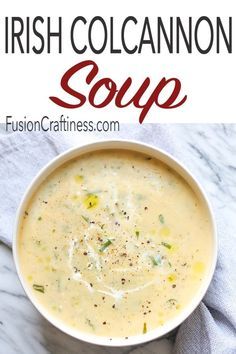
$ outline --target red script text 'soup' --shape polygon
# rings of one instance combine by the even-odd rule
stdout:
[[[150,83],[150,79],[148,76],[140,86],[132,98],[125,102],[125,98],[124,97],[132,83],[132,78],[128,77],[118,90],[116,83],[110,78],[106,77],[99,80],[92,86],[88,95],[88,100],[91,105],[96,108],[102,108],[108,105],[114,98],[116,107],[123,108],[132,104],[137,108],[142,109],[139,118],[139,123],[143,123],[146,116],[150,109],[154,104],[160,108],[165,109],[172,109],[183,105],[187,98],[187,94],[177,102],[181,89],[181,83],[179,79],[175,78],[165,79],[167,78],[162,78],[157,85],[148,98],[145,103],[141,104],[140,102]],[[87,99],[83,94],[73,89],[69,84],[69,82],[73,75],[86,67],[91,66],[91,70],[86,77],[86,83],[89,85],[95,78],[99,70],[98,65],[93,61],[89,60],[85,60],[71,67],[63,76],[61,80],[61,86],[64,91],[78,100],[78,103],[72,103],[66,102],[57,97],[53,96],[49,97],[54,103],[64,108],[78,108],[84,105]],[[108,92],[106,97],[101,103],[95,103],[95,99],[98,91],[105,87]],[[164,102],[159,102],[159,96],[169,84],[172,84],[172,90]]]

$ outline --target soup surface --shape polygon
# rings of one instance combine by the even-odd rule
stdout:
[[[97,335],[113,337],[128,337],[152,330],[172,319],[186,306],[199,288],[208,269],[211,256],[211,229],[207,210],[186,182],[170,168],[156,159],[135,152],[118,150],[107,150],[83,155],[61,166],[44,181],[33,196],[26,210],[20,233],[19,244],[20,267],[32,293],[43,306],[58,319],[74,328]]]

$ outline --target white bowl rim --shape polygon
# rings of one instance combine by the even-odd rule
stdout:
[[[203,298],[212,280],[217,260],[218,243],[217,236],[217,228],[212,206],[202,186],[185,165],[172,155],[161,148],[137,140],[117,139],[102,139],[73,147],[58,155],[49,161],[36,175],[28,186],[21,200],[17,210],[13,233],[13,256],[18,276],[23,289],[31,302],[41,315],[52,324],[63,332],[75,338],[85,342],[103,346],[118,347],[142,344],[154,340],[159,339],[177,328],[197,307]],[[180,169],[179,173],[185,181],[187,176],[189,180],[187,181],[191,188],[197,189],[207,208],[212,228],[212,235],[213,247],[211,261],[208,274],[205,278],[204,284],[202,284],[200,289],[187,306],[173,319],[162,326],[150,331],[145,334],[140,334],[126,338],[114,337],[110,341],[110,337],[105,337],[97,335],[93,335],[73,328],[59,320],[49,313],[32,294],[27,283],[24,278],[21,272],[19,263],[17,246],[18,242],[19,226],[25,209],[24,206],[33,194],[33,190],[37,182],[40,181],[39,186],[44,179],[60,166],[76,157],[77,153],[80,156],[87,153],[106,149],[108,150],[117,149],[135,151],[145,154],[158,154],[162,156],[153,158],[159,159],[169,166],[175,171]],[[138,148],[148,150],[142,153]],[[50,172],[50,168],[56,165]],[[129,145],[129,147],[124,147],[124,145]],[[74,152],[76,156],[71,156]],[[181,172],[187,175],[183,176]],[[114,144],[114,147],[109,146]],[[169,160],[166,163],[165,159]],[[172,164],[176,165],[173,168]]]

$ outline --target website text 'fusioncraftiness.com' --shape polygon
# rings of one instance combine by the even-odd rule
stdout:
[[[7,116],[6,115],[5,126],[7,132],[35,132],[39,131],[48,132],[52,131],[53,132],[120,132],[120,125],[119,121],[114,121],[106,120],[102,121],[82,120],[84,121],[72,119],[68,116],[61,115],[58,120],[52,120],[49,116],[44,116],[37,120],[31,120],[24,116],[24,118],[20,120],[14,119],[11,115]]]

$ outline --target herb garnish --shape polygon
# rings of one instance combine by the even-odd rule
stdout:
[[[161,242],[161,246],[162,245],[167,248],[170,249],[173,247],[169,244],[165,242]]]
[[[140,232],[139,231],[135,231],[136,237],[139,238]]]
[[[44,290],[44,286],[35,284],[33,284],[33,289],[39,292],[44,293],[45,291]]]
[[[101,252],[103,252],[108,246],[112,244],[112,242],[109,238],[106,242],[104,242],[99,250]]]
[[[165,223],[164,216],[161,214],[159,214],[159,220],[161,224],[164,224]]]
[[[143,334],[147,333],[147,326],[146,322],[144,322],[143,327]]]
[[[93,324],[90,319],[86,318],[86,323],[94,330],[95,330],[95,326]]]
[[[171,305],[171,306],[175,306],[177,304],[177,300],[173,298],[172,298],[168,300],[167,299],[167,303]]]
[[[150,258],[152,262],[153,266],[157,266],[161,265],[161,256],[159,255],[155,256],[157,257],[150,256]]]

